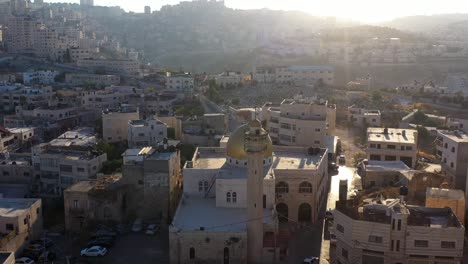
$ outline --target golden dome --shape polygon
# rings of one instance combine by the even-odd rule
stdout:
[[[240,160],[247,159],[247,154],[244,147],[245,143],[245,134],[249,129],[249,124],[245,124],[238,127],[231,135],[228,140],[226,148],[227,156]],[[271,138],[267,136],[268,142],[267,148],[264,155],[265,158],[271,157],[273,150]],[[253,121],[249,122],[252,123]],[[261,128],[261,123],[260,126]]]

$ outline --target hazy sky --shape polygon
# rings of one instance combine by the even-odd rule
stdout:
[[[315,15],[324,16],[334,16],[366,22],[378,22],[390,20],[396,17],[412,15],[428,15],[446,13],[468,13],[468,0],[447,0],[443,1],[437,0],[225,0],[226,6],[234,8],[247,9],[266,8],[288,10],[301,10]],[[162,5],[171,4],[176,4],[181,0],[94,0],[96,5],[103,5],[112,6],[119,5],[123,8],[128,11],[142,12],[145,5],[150,5],[153,10],[158,10]],[[47,2],[67,2],[78,3],[79,0],[50,0]]]

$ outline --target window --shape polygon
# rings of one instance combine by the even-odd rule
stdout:
[[[320,145],[320,141],[314,141],[314,144],[319,145]]]
[[[397,230],[399,230],[400,232],[401,228],[401,219],[399,219],[398,222],[398,226]]]
[[[9,176],[9,172],[7,171],[3,171],[3,176]]]
[[[346,259],[348,259],[348,251],[346,249],[342,248],[342,256]]]
[[[391,251],[394,251],[394,240],[391,240]]]
[[[455,153],[455,147],[452,147],[451,152],[454,153]]]
[[[60,165],[59,167],[61,172],[72,172],[73,170],[71,165]]]
[[[276,193],[288,193],[289,191],[288,184],[285,182],[279,182],[276,186]]]
[[[78,200],[74,200],[73,203],[73,208],[75,208],[75,209],[79,207]]]
[[[376,148],[376,144],[370,144],[370,148]]]
[[[195,250],[192,246],[189,251],[189,257],[190,259],[194,259],[195,257]]]
[[[233,203],[237,203],[237,194],[238,193],[234,192],[232,194],[232,201]]]
[[[316,132],[320,132],[322,130],[320,128],[316,128],[315,131]]]
[[[400,251],[400,240],[397,240],[396,243],[396,251]]]
[[[226,197],[226,201],[227,203],[231,203],[231,193],[229,192],[227,192]]]
[[[454,163],[452,161],[450,164],[451,169],[452,168],[454,168]]]
[[[395,230],[395,219],[392,219],[392,230]]]
[[[396,149],[396,146],[394,145],[387,145],[387,149]]]
[[[40,213],[40,208],[36,208],[36,214],[39,215]]]
[[[428,247],[428,241],[426,240],[414,240],[414,246],[417,247]]]
[[[451,241],[441,241],[441,248],[455,248],[455,242]]]
[[[78,167],[77,170],[77,172],[85,172],[85,169],[83,168]]]
[[[381,149],[381,145],[379,144],[377,144],[377,149]]]
[[[406,150],[412,150],[413,149],[412,146],[406,146]]]
[[[342,225],[338,224],[337,223],[337,228],[336,228],[339,232],[344,233],[344,227]]]
[[[312,193],[312,184],[308,182],[302,182],[299,187],[299,193]]]
[[[376,236],[370,235],[368,239],[368,242],[375,243],[382,243],[383,239],[382,237],[378,236]]]
[[[444,145],[444,148],[448,149],[446,148],[448,148],[448,144],[446,142]]]
[[[14,229],[14,225],[12,224],[6,224],[6,230],[11,231],[15,230]]]

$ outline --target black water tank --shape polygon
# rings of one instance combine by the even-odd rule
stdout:
[[[408,196],[408,187],[406,186],[401,186],[400,189],[400,196]]]

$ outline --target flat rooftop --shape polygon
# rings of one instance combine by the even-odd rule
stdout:
[[[417,131],[412,129],[387,128],[386,128],[368,128],[367,132],[368,142],[378,142],[395,143],[399,143],[416,144],[416,137]]]
[[[0,198],[0,217],[15,217],[23,215],[33,204],[40,200],[41,199],[30,198],[32,199],[20,198]]]
[[[67,192],[82,192],[87,193],[93,191],[97,191],[110,189],[111,187],[119,182],[122,177],[121,175],[111,175],[113,176],[108,175],[101,178],[97,180],[88,180],[80,181],[74,184],[65,190]]]
[[[54,140],[50,141],[50,145],[54,147],[68,147],[77,146],[82,147],[91,146],[97,143],[94,129],[89,127],[83,127],[79,128],[65,132]]]
[[[34,127],[27,127],[23,128],[8,128],[9,131],[14,134],[20,133],[24,133],[29,132],[32,130],[34,130]]]
[[[365,166],[365,170],[368,171],[375,171],[373,172],[380,171],[407,171],[411,170],[404,162],[400,161],[382,161],[368,160],[366,165]]]
[[[444,137],[446,137],[456,142],[468,142],[468,135],[463,132],[459,131],[452,131],[438,130],[438,134]]]
[[[246,223],[248,219],[246,208],[236,208],[216,207],[216,198],[205,198],[193,196],[188,197],[184,195],[180,203],[173,220],[171,229],[172,227],[177,231],[199,231],[204,228],[205,232],[246,232]],[[271,209],[264,209],[264,223],[271,223],[273,219]]]
[[[450,208],[430,208],[422,206],[418,206],[408,205],[400,203],[399,199],[387,199],[383,201],[376,199],[377,200],[365,201],[367,203],[361,206],[353,200],[341,201],[336,201],[336,210],[355,220],[374,222],[390,224],[392,216],[392,214],[408,214],[408,226],[423,226],[433,228],[445,228],[450,227],[461,228],[462,226],[456,216]]]

